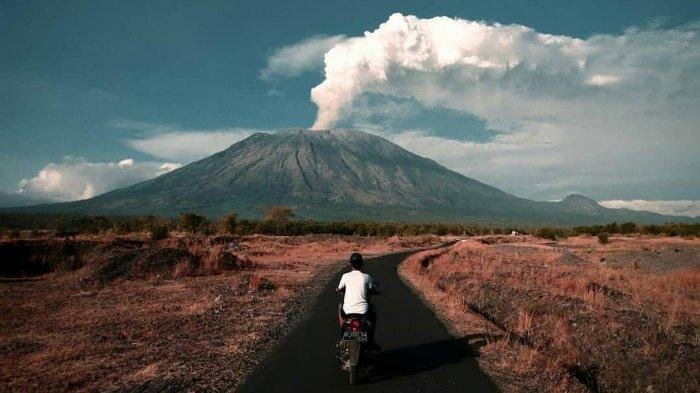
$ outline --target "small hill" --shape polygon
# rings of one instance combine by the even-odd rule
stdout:
[[[559,202],[559,205],[568,210],[572,212],[578,212],[586,214],[593,214],[598,213],[606,209],[592,199],[581,195],[573,194],[568,196],[564,199]]]

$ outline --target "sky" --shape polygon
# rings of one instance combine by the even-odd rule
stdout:
[[[220,150],[256,132],[273,132],[288,127],[355,128],[375,133],[461,173],[517,195],[538,200],[558,200],[572,193],[587,195],[609,206],[700,216],[700,1],[594,1],[573,3],[557,1],[373,1],[341,2],[203,1],[197,2],[75,1],[67,3],[2,0],[0,8],[0,191],[38,200],[60,201],[82,199],[159,175]]]

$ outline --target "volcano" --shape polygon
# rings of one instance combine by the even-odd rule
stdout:
[[[414,154],[376,135],[354,130],[334,130],[313,131],[302,129],[292,129],[273,133],[257,133],[220,152],[148,181],[112,191],[84,201],[19,208],[24,211],[129,215],[149,214],[176,215],[182,212],[194,212],[214,217],[233,212],[244,218],[260,218],[270,205],[288,205],[294,207],[297,218],[322,220],[403,221],[409,222],[432,221],[514,224],[551,224],[566,225],[629,221],[656,223],[668,221],[674,218],[657,214],[604,208],[595,201],[580,195],[573,195],[560,202],[539,202],[517,197],[446,168],[429,159]]]

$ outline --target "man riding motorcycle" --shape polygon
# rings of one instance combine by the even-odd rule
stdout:
[[[342,275],[341,279],[336,290],[339,293],[344,291],[344,300],[339,304],[338,311],[338,318],[341,329],[346,318],[350,315],[360,315],[369,322],[370,328],[368,335],[368,341],[371,345],[377,347],[374,338],[377,318],[375,308],[370,304],[369,299],[371,295],[379,295],[378,283],[372,279],[370,275],[363,272],[362,268],[364,264],[362,255],[359,253],[353,253],[350,258],[351,271]]]

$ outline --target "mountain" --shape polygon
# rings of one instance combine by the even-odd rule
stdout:
[[[546,224],[575,225],[629,220],[648,223],[658,223],[679,219],[650,213],[604,208],[593,200],[579,195],[572,195],[559,202],[539,202],[517,197],[448,169],[431,160],[416,155],[380,137],[360,131],[342,130],[311,131],[302,129],[292,129],[272,134],[258,133],[218,153],[148,181],[106,193],[88,200],[23,208],[19,211],[72,212],[127,215],[144,214],[175,215],[189,210],[215,217],[235,210],[241,217],[260,218],[268,206],[281,204],[294,206],[297,217],[324,220],[469,221],[481,223]]]

